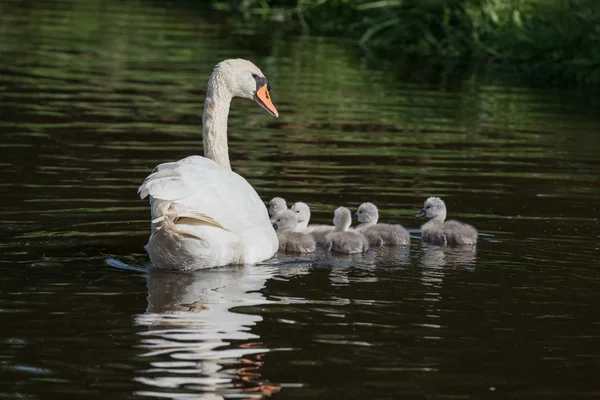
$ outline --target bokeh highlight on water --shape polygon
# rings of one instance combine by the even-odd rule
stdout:
[[[599,237],[598,206],[600,168],[597,111],[556,90],[526,88],[488,79],[472,78],[449,83],[420,83],[395,79],[389,71],[368,67],[337,42],[320,38],[267,35],[225,24],[205,9],[191,7],[189,3],[90,1],[23,2],[10,0],[0,4],[0,60],[1,206],[0,396],[8,398],[80,397],[257,398],[273,395],[283,398],[595,398],[600,396],[597,306]],[[216,62],[229,57],[251,58],[268,75],[281,118],[274,120],[250,101],[234,100],[230,118],[230,152],[234,169],[248,179],[265,201],[276,195],[311,204],[315,222],[329,223],[337,205],[355,207],[368,200],[380,206],[382,220],[402,223],[414,235],[411,249],[381,249],[357,256],[281,256],[255,267],[230,267],[188,274],[146,271],[148,260],[143,248],[149,233],[149,206],[135,195],[138,186],[155,165],[201,152],[201,111],[207,77]],[[476,252],[421,245],[415,215],[430,194],[447,200],[450,216],[474,224],[482,234]]]

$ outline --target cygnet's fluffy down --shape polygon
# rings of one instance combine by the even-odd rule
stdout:
[[[294,230],[297,225],[297,221],[294,213],[289,210],[285,210],[278,213],[274,218],[273,227],[276,231],[279,242],[279,251],[285,252],[306,253],[316,252],[316,243],[314,239],[311,235],[302,232],[294,231]]]
[[[445,221],[447,212],[445,203],[442,199],[435,197],[430,197],[424,202],[424,207],[416,217],[426,216],[430,220],[421,227],[423,241],[433,244],[454,246],[457,245],[475,245],[477,241],[478,235],[477,231],[473,226],[453,220]]]
[[[351,222],[351,213],[346,207],[340,207],[335,210],[333,222],[335,227],[334,231],[327,234],[325,237],[324,250],[344,253],[348,254],[361,253],[368,251],[369,246],[368,240],[360,233],[353,229],[349,229]]]
[[[272,223],[274,222],[274,219],[277,214],[278,213],[282,211],[287,210],[287,206],[286,202],[283,198],[279,197],[275,197],[270,200],[268,212]]]
[[[305,203],[301,202],[296,202],[290,209],[295,213],[298,223],[297,230],[301,232],[307,233],[312,235],[315,240],[318,244],[323,244],[325,241],[326,234],[333,231],[334,227],[327,225],[308,225],[310,220],[311,214],[309,206]]]
[[[408,231],[400,225],[385,224],[377,223],[379,217],[377,207],[371,203],[362,203],[358,209],[355,217],[360,223],[356,229],[366,237],[371,246],[387,246],[410,245],[410,237]]]

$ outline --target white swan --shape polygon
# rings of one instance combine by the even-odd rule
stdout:
[[[152,234],[146,247],[153,265],[164,269],[194,270],[232,264],[253,264],[272,257],[278,249],[277,237],[270,222],[266,207],[250,184],[243,178],[231,170],[227,142],[227,125],[230,103],[234,96],[252,99],[277,119],[278,113],[271,100],[269,93],[270,85],[261,70],[248,60],[230,59],[216,65],[209,79],[203,117],[203,144],[205,157],[191,156],[178,161],[160,164],[138,189],[141,199],[150,196],[152,223]]]
[[[424,202],[424,207],[416,217],[421,217],[425,216],[431,219],[421,227],[423,241],[433,244],[454,246],[455,245],[476,245],[478,235],[477,231],[473,226],[453,220],[445,221],[447,212],[445,203],[442,199],[435,197],[430,197]]]

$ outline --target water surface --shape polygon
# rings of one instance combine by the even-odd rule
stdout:
[[[0,398],[84,397],[151,398],[349,398],[597,398],[600,394],[598,291],[600,164],[597,113],[557,90],[528,88],[476,78],[444,84],[401,81],[386,71],[368,68],[335,42],[318,38],[268,36],[226,26],[209,13],[176,3],[97,1],[22,2],[10,0],[0,5],[0,75],[1,195]],[[229,125],[230,151],[234,169],[248,179],[265,201],[276,195],[311,204],[314,222],[329,223],[337,205],[356,206],[370,200],[380,207],[382,220],[401,222],[414,234],[411,249],[380,249],[361,256],[335,257],[322,253],[300,257],[280,255],[260,266],[223,268],[186,275],[146,270],[148,259],[143,249],[149,233],[148,204],[137,197],[136,190],[155,165],[201,152],[201,114],[207,77],[216,62],[229,57],[251,58],[271,80],[273,97],[281,117],[276,121],[250,101],[234,99]],[[474,224],[483,234],[475,252],[452,250],[420,244],[416,214],[430,194],[447,200],[450,216]]]

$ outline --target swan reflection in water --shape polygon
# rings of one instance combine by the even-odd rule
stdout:
[[[278,269],[272,266],[229,267],[186,273],[170,272],[152,268],[147,275],[148,303],[146,313],[136,316],[135,323],[147,328],[140,332],[140,347],[144,350],[141,356],[148,359],[151,368],[139,372],[135,380],[146,385],[148,389],[140,390],[136,394],[151,397],[171,398],[220,399],[231,396],[238,398],[262,398],[280,390],[280,386],[272,385],[261,377],[262,356],[270,350],[261,345],[260,337],[251,332],[252,327],[263,320],[260,315],[246,314],[232,311],[232,307],[262,305],[271,303],[259,291]]]
[[[269,279],[287,280],[311,273],[316,268],[330,268],[329,280],[332,285],[377,281],[377,264],[384,261],[403,264],[408,262],[408,248],[372,252],[362,255],[337,255],[319,254],[315,257],[278,255],[266,265],[215,268],[188,273],[173,272],[152,268],[147,274],[147,311],[135,317],[135,324],[145,328],[138,333],[140,339],[141,357],[148,360],[149,368],[139,371],[136,381],[147,386],[135,394],[144,396],[177,399],[263,398],[279,391],[281,386],[272,384],[261,376],[262,357],[270,350],[262,344],[259,336],[252,332],[252,328],[264,319],[259,315],[236,312],[234,307],[266,305],[274,302],[265,298],[260,291]],[[304,299],[277,298],[279,303],[308,302]]]

